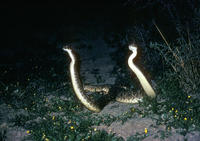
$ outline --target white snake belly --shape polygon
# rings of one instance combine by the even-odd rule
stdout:
[[[110,87],[105,85],[103,86],[93,86],[89,85],[83,86],[80,79],[77,68],[76,67],[76,60],[77,62],[75,55],[72,50],[68,46],[64,46],[63,49],[63,50],[67,52],[71,59],[70,68],[70,75],[72,83],[73,88],[76,95],[82,104],[87,108],[92,111],[96,112],[100,112],[101,110],[100,106],[94,101],[93,101],[84,93],[85,91],[96,92],[101,92],[105,94],[108,94],[110,90]],[[136,75],[138,78],[143,88],[147,95],[151,97],[155,97],[155,93],[154,91],[148,82],[145,77],[139,69],[134,65],[132,61],[135,57],[137,53],[137,48],[133,46],[129,46],[129,49],[134,52],[133,53],[129,58],[128,62],[129,66]],[[117,95],[115,96],[115,100],[120,102],[129,103],[137,103],[141,101],[142,101],[143,96],[142,95],[140,92],[124,91],[117,91]]]

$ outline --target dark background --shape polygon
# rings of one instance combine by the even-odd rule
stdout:
[[[24,57],[32,57],[36,54],[40,54],[46,52],[55,51],[57,42],[62,42],[65,40],[63,36],[62,29],[68,26],[74,25],[75,26],[79,26],[83,25],[83,29],[85,23],[98,19],[103,24],[107,20],[114,22],[122,18],[123,9],[120,5],[120,3],[105,3],[101,2],[85,3],[78,2],[74,2],[64,3],[60,3],[34,4],[23,4],[19,5],[11,4],[4,4],[0,6],[1,20],[1,34],[2,42],[0,52],[0,57],[1,63],[7,63],[12,62]],[[119,26],[119,23],[115,24]]]
[[[166,13],[167,7],[160,6],[164,0],[162,2],[156,1],[147,0],[137,1],[139,0],[131,1],[127,1],[123,0],[111,2],[112,1],[95,1],[91,2],[81,1],[71,1],[64,3],[8,3],[0,5],[1,25],[1,40],[2,38],[0,53],[0,63],[11,63],[15,62],[19,59],[27,58],[32,57],[36,54],[39,54],[51,51],[57,51],[56,47],[58,42],[65,42],[66,38],[63,34],[62,28],[73,25],[76,26],[83,26],[84,29],[84,24],[88,23],[95,20],[100,24],[105,27],[105,23],[109,22],[112,28],[119,31],[126,27],[134,24],[135,23],[147,24],[153,19],[155,19],[161,23],[160,25],[165,27],[166,33],[173,37],[172,32],[174,31],[173,24],[168,17],[170,13]],[[182,18],[189,21],[189,18],[192,17],[192,11],[196,7],[192,7],[196,1],[173,1],[177,14]],[[198,6],[198,3],[195,5]]]
[[[165,0],[161,1],[157,0],[136,0],[128,1],[125,0],[121,1],[95,1],[91,2],[81,1],[71,1],[64,3],[8,3],[0,5],[1,29],[0,64],[2,72],[11,69],[10,73],[4,76],[7,81],[8,76],[21,74],[22,76],[26,73],[31,72],[30,68],[34,65],[44,66],[44,68],[49,69],[45,65],[53,66],[52,65],[47,58],[53,56],[63,54],[62,45],[69,41],[72,42],[77,42],[70,39],[77,33],[69,33],[65,30],[70,27],[87,28],[91,25],[95,32],[97,27],[101,26],[105,29],[105,34],[112,32],[116,34],[125,34],[123,33],[128,27],[132,27],[135,25],[144,25],[144,30],[150,33],[148,38],[145,42],[149,44],[150,41],[160,41],[162,40],[156,29],[152,25],[152,20],[155,20],[164,33],[168,40],[173,41],[177,37],[175,21],[179,21],[184,25],[190,25],[190,19],[193,18],[193,11],[200,4],[196,1],[190,0],[184,1],[180,0],[170,2]],[[169,12],[169,8],[172,13],[175,17],[171,16]],[[123,47],[119,43],[118,47]],[[119,49],[118,53],[122,52]],[[91,21],[94,23],[90,25]]]

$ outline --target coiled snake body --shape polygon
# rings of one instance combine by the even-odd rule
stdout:
[[[68,54],[71,59],[70,66],[70,75],[73,88],[74,91],[77,97],[85,107],[92,111],[96,112],[100,112],[101,110],[100,106],[86,95],[85,95],[84,91],[90,91],[94,92],[97,91],[101,91],[108,92],[110,88],[106,87],[102,87],[86,86],[84,87],[80,80],[79,75],[76,64],[77,62],[75,54],[70,47],[64,45],[63,50],[68,53]],[[132,61],[136,57],[137,53],[137,49],[135,46],[131,45],[130,44],[129,49],[133,52],[130,56],[128,60],[128,64],[131,69],[136,75],[140,82],[144,90],[147,95],[153,98],[156,96],[154,91],[153,89],[145,77],[139,69],[134,65]],[[129,92],[119,92],[119,94],[115,97],[116,101],[127,103],[137,103],[140,101],[142,101],[142,97],[141,94],[139,94],[132,92],[131,91],[132,95],[127,96],[127,93],[131,93]]]

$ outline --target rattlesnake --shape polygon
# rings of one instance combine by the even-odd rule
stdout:
[[[74,91],[77,97],[86,108],[92,111],[96,112],[100,112],[102,108],[97,102],[89,98],[84,92],[86,91],[97,92],[101,92],[108,93],[110,89],[110,87],[108,86],[84,86],[81,82],[81,81],[79,77],[79,70],[77,70],[77,59],[75,53],[72,49],[72,48],[68,46],[64,46],[63,49],[64,51],[68,53],[68,54],[71,59],[70,65],[69,70],[70,68],[70,75],[73,88]],[[133,46],[135,45],[130,45],[128,49],[132,51],[132,53],[129,57],[128,62],[128,64],[131,69],[136,75],[140,82],[146,94],[150,97],[154,98],[156,95],[153,89],[145,77],[139,69],[134,65],[132,61],[136,57],[137,53],[137,47]],[[137,103],[140,101],[142,101],[142,97],[141,93],[130,92],[124,91],[117,91],[118,93],[115,97],[116,101],[127,103]],[[129,96],[128,94],[129,92]]]

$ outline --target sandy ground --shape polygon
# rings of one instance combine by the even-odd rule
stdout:
[[[90,49],[91,50],[84,48],[80,49],[78,53],[80,54],[81,60],[81,68],[80,72],[82,76],[83,76],[85,80],[84,83],[95,84],[111,84],[111,85],[115,83],[115,77],[111,75],[111,71],[112,71],[116,63],[114,62],[109,54],[116,50],[112,48],[109,48],[102,38],[98,38],[97,40],[89,41],[86,42],[94,48]],[[129,137],[132,136],[136,135],[136,133],[143,134],[146,127],[148,129],[148,133],[146,138],[143,140],[147,141],[156,140],[156,141],[161,140],[162,134],[162,132],[168,132],[164,129],[166,129],[166,125],[161,125],[157,126],[156,121],[151,118],[143,118],[139,116],[136,117],[128,120],[124,123],[123,125],[121,121],[117,121],[113,122],[110,126],[102,125],[93,127],[100,130],[104,130],[109,133],[115,133],[115,135],[121,137],[125,140]],[[127,104],[116,102],[112,102],[105,106],[103,110],[99,113],[100,116],[107,115],[114,116],[118,116],[127,113],[133,106],[132,104]],[[170,135],[163,140],[168,141],[173,141],[177,140],[181,141],[186,139],[189,141],[198,141],[200,137],[200,132],[196,132],[188,133],[185,137],[176,132],[182,129],[171,129],[170,134]],[[102,83],[97,83],[97,81],[95,75],[91,73],[93,69],[98,69],[99,71],[98,75],[100,75],[103,81]],[[138,107],[137,103],[136,105],[133,105],[137,108]]]
[[[111,75],[111,72],[116,63],[112,59],[110,54],[116,50],[108,46],[101,36],[104,34],[100,33],[96,38],[91,39],[86,37],[89,35],[93,35],[92,31],[87,31],[87,36],[85,34],[81,35],[82,40],[73,44],[74,48],[79,47],[79,49],[75,49],[80,56],[81,60],[81,64],[80,71],[81,75],[84,79],[84,83],[96,85],[95,84],[114,84],[116,77]],[[127,120],[124,124],[119,120],[114,122],[109,126],[103,124],[93,127],[100,130],[104,130],[109,133],[115,133],[115,135],[121,137],[125,140],[129,137],[136,135],[136,133],[144,134],[145,127],[148,129],[147,137],[143,141],[149,141],[154,140],[156,141],[161,140],[162,132],[166,132],[166,125],[161,125],[157,126],[155,120],[147,117],[143,118],[138,115],[137,117]],[[107,115],[114,116],[118,116],[126,113],[134,106],[131,104],[127,104],[116,102],[112,102],[105,106],[105,108],[98,114],[101,116]],[[180,135],[177,131],[182,129],[172,129],[170,135],[163,140],[168,141],[173,141],[177,140],[182,141],[186,139],[189,141],[198,141],[200,138],[200,132],[194,132],[186,134],[186,136]],[[24,129],[18,128],[12,128],[8,127],[7,123],[3,123],[0,128],[7,128],[7,133],[8,137],[6,141],[20,141],[27,135]],[[12,114],[17,112],[9,109],[9,107],[4,107],[6,111],[11,111],[3,118],[8,118]],[[87,46],[91,46],[91,49],[85,48],[80,48],[83,44]],[[91,72],[95,69],[99,71],[96,75]],[[99,83],[96,76],[97,75],[101,77],[101,82]],[[135,107],[139,107],[136,103]],[[19,112],[21,111],[16,111]]]

